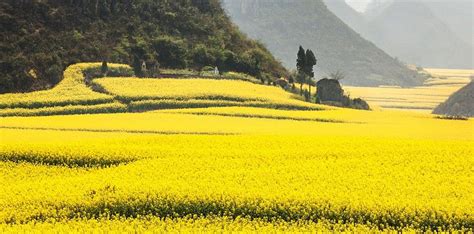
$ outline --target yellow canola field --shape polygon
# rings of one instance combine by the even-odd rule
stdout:
[[[0,95],[0,116],[41,116],[75,114],[110,113],[139,112],[160,109],[192,108],[232,106],[246,106],[283,109],[316,110],[325,109],[325,107],[301,101],[299,96],[285,92],[281,88],[256,84],[247,81],[231,80],[195,79],[191,78],[181,79],[168,79],[108,78],[92,80],[96,76],[101,74],[101,63],[79,63],[68,67],[64,73],[64,79],[55,87],[49,90],[17,94],[6,94]],[[128,65],[116,64],[108,64],[109,75],[129,76],[133,73]]]
[[[165,110],[143,113],[129,113],[57,116],[35,117],[5,117],[1,119],[0,128],[20,129],[67,130],[102,132],[154,133],[159,134],[169,133],[208,134],[263,134],[280,135],[284,134],[311,135],[316,134],[324,136],[360,136],[383,137],[399,137],[419,139],[470,139],[473,135],[473,121],[453,121],[436,119],[433,115],[394,111],[363,111],[335,108],[323,111],[294,111],[239,107],[228,107],[226,108],[216,108],[169,110]],[[306,121],[293,121],[298,119]]]
[[[371,228],[362,225],[344,224],[331,224],[328,222],[321,222],[317,223],[304,221],[298,222],[285,222],[281,221],[273,222],[267,222],[263,220],[242,218],[236,219],[216,217],[214,218],[194,218],[162,219],[154,217],[145,217],[137,219],[107,219],[79,220],[66,222],[50,223],[39,223],[10,226],[0,226],[1,233],[35,233],[39,231],[46,233],[146,233],[154,233],[158,232],[175,233],[226,233],[230,232],[247,233],[253,232],[264,233],[271,233],[280,232],[288,233],[303,232],[308,233],[321,232],[326,233],[335,232],[353,232],[358,233],[377,232],[377,228]],[[404,231],[410,232],[414,232],[414,229],[404,229]]]
[[[435,77],[426,80],[423,86],[409,88],[393,87],[354,87],[350,86],[344,87],[346,93],[353,97],[360,97],[369,102],[372,107],[376,108],[400,110],[406,110],[429,113],[441,103],[448,99],[450,95],[451,95],[469,83],[474,75],[474,70],[433,69],[424,69]]]
[[[265,230],[269,227],[279,226],[289,230],[366,230],[473,230],[474,226],[474,160],[473,156],[474,136],[474,122],[435,119],[430,115],[392,111],[363,111],[335,109],[320,111],[292,111],[229,107],[186,110],[164,110],[151,113],[71,116],[27,117],[7,117],[0,120],[0,184],[0,231],[29,230],[35,221],[41,230],[51,230],[52,226],[61,229],[93,230],[131,222],[140,227],[152,225],[162,230],[180,228],[199,230],[205,222],[211,231],[217,226],[231,230]],[[323,119],[340,122],[319,121]]]
[[[231,105],[248,106],[260,106],[293,109],[322,109],[322,106],[304,102],[296,99],[298,97],[287,92],[278,87],[259,85],[244,81],[232,80],[192,79],[149,79],[127,78],[106,78],[94,80],[94,83],[100,86],[109,93],[127,102],[132,101],[132,106],[138,102],[144,104],[148,103],[152,105],[153,101],[164,102],[171,100],[175,103],[180,101],[184,105],[203,100],[210,102],[209,106],[214,106],[224,105],[229,101]],[[223,104],[211,103],[214,101],[218,101]]]
[[[6,94],[0,95],[0,108],[36,108],[57,106],[78,105],[86,105],[107,103],[113,101],[113,97],[105,94],[95,92],[85,85],[83,71],[89,69],[100,67],[101,63],[81,63],[79,64],[71,65],[64,71],[64,78],[60,83],[50,90],[40,91],[28,93]],[[109,69],[130,69],[129,66],[120,64],[109,64]]]
[[[472,119],[461,121],[438,119],[429,114],[387,110],[361,111],[304,103],[279,88],[232,80],[107,78],[93,80],[106,94],[96,93],[84,84],[82,71],[90,66],[97,68],[100,64],[79,64],[66,69],[67,79],[51,90],[20,95],[14,94],[0,95],[0,105],[14,108],[2,108],[0,115],[38,115],[105,112],[112,110],[122,112],[161,108],[157,111],[137,113],[67,115],[32,117],[0,117],[0,232],[145,232],[149,231],[194,232],[248,231],[317,232],[346,231],[358,232],[389,231],[474,231],[474,123]],[[430,108],[455,89],[456,84],[410,89],[380,88],[384,93],[375,93],[372,101],[384,102],[402,101],[404,106]]]
[[[474,70],[466,69],[445,69],[429,68],[425,68],[426,71],[431,74],[435,76],[441,77],[446,77],[450,78],[455,77],[459,78],[463,77],[468,78],[472,77],[474,74]]]

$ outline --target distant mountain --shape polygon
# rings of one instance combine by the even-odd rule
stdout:
[[[438,106],[433,112],[435,114],[439,114],[451,116],[461,116],[474,117],[474,82],[469,83],[469,84],[458,91],[451,96],[450,96],[448,100]]]
[[[62,72],[67,65],[78,62],[99,61],[106,59],[110,62],[115,62],[131,64],[136,60],[154,63],[159,62],[161,68],[195,68],[218,65],[220,70],[230,70],[254,73],[261,69],[265,75],[276,77],[287,74],[286,70],[268,51],[263,45],[244,36],[227,16],[221,6],[220,0],[173,0],[169,1],[129,0],[74,1],[70,0],[21,0],[1,0],[0,8],[0,92],[15,92],[46,88],[58,83],[62,78]]]
[[[426,5],[434,12],[434,14],[450,27],[457,35],[460,39],[474,47],[474,0],[452,0],[448,1],[442,0],[423,0]]]
[[[324,0],[324,2],[330,11],[333,13],[354,30],[359,33],[363,35],[366,30],[367,30],[366,25],[367,23],[365,17],[360,13],[355,10],[349,5],[347,4],[345,0]]]
[[[263,42],[277,58],[281,60],[287,68],[295,68],[297,51],[299,45],[313,50],[318,60],[316,74],[321,77],[329,73],[339,71],[345,73],[346,77],[342,82],[346,84],[367,86],[388,85],[397,85],[408,86],[421,84],[423,79],[415,72],[409,69],[403,64],[391,57],[372,43],[364,39],[330,11],[322,0],[224,0],[225,6],[231,17],[241,30],[250,36]]]
[[[472,35],[472,8],[467,8],[471,4],[464,4],[466,9],[462,9],[463,6],[456,1],[442,2],[427,0],[418,0],[404,1],[398,0],[393,1],[374,1],[369,7],[366,13],[367,25],[365,30],[361,30],[361,33],[390,54],[397,57],[406,62],[428,67],[453,68],[473,68],[473,46],[465,41],[473,41],[468,35]],[[451,23],[445,23],[441,18],[442,18]],[[463,40],[457,35],[462,35]],[[471,17],[471,22],[467,17]]]

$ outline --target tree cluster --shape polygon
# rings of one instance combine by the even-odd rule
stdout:
[[[315,85],[314,78],[314,67],[317,63],[317,60],[313,52],[309,49],[305,51],[303,47],[300,46],[297,54],[296,67],[297,67],[296,82],[300,84],[300,95],[303,95],[309,101],[311,98],[311,87]],[[307,84],[309,88],[308,92],[303,92],[303,84]]]

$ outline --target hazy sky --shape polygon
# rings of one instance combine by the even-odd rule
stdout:
[[[347,0],[345,1],[355,9],[358,11],[363,12],[365,9],[367,5],[371,0]]]

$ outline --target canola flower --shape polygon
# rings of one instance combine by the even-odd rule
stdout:
[[[377,229],[360,225],[326,224],[306,222],[291,223],[283,222],[272,222],[272,223],[256,220],[252,220],[244,219],[234,220],[226,218],[172,219],[168,219],[148,218],[146,217],[141,219],[120,219],[110,220],[106,219],[98,221],[94,220],[77,221],[73,221],[65,223],[39,223],[22,225],[16,226],[0,225],[0,232],[5,233],[32,232],[35,233],[39,231],[44,232],[75,233],[93,232],[96,233],[149,233],[164,232],[171,233],[194,232],[262,232],[266,233],[271,232],[328,232],[341,231],[364,232],[373,232]]]
[[[0,95],[0,116],[36,116],[72,114],[109,113],[145,111],[156,109],[168,109],[225,106],[249,106],[282,109],[295,109],[314,110],[323,109],[323,107],[298,100],[297,97],[278,88],[255,84],[251,77],[236,73],[227,73],[225,79],[158,79],[118,78],[107,78],[91,81],[91,86],[86,86],[85,73],[99,73],[101,63],[79,63],[68,67],[64,73],[64,79],[56,86],[49,90],[18,94],[6,94]],[[129,75],[133,73],[128,65],[118,64],[108,64],[110,75]],[[157,91],[161,95],[155,95]]]
[[[311,109],[315,110],[323,108],[317,105],[298,100],[295,95],[287,92],[278,87],[259,85],[249,82],[238,80],[224,80],[202,79],[198,78],[194,79],[149,79],[127,78],[104,78],[94,80],[94,83],[124,102],[131,102],[132,108],[141,109],[172,108],[188,108],[214,106],[251,106],[286,109]]]
[[[0,109],[0,115],[46,115],[163,109],[154,112],[26,117],[0,117],[0,233],[34,232],[148,232],[152,231],[175,232],[247,232],[302,232],[451,231],[474,232],[474,157],[474,120],[460,121],[436,119],[434,115],[394,111],[359,111],[304,103],[278,88],[231,80],[179,79],[154,80],[127,78],[104,78],[93,81],[111,94],[97,93],[86,87],[81,73],[86,69],[97,69],[98,64],[78,64],[67,68],[68,78],[51,90],[22,95],[0,95],[0,104],[11,107]],[[86,96],[69,97],[67,89],[78,91]],[[425,102],[437,101],[428,96],[421,98]],[[404,97],[415,100],[413,93]],[[94,103],[104,97],[108,101]]]
[[[262,108],[236,107],[225,107],[223,108],[185,109],[175,110],[162,110],[153,112],[139,113],[100,114],[82,115],[31,117],[2,117],[0,124],[0,128],[21,129],[66,130],[77,131],[102,132],[143,133],[163,134],[167,133],[210,134],[257,134],[280,135],[304,135],[370,137],[386,137],[414,139],[464,140],[473,138],[474,132],[473,120],[463,121],[453,121],[436,119],[434,115],[395,111],[361,111],[348,109],[334,108],[318,111],[300,111],[274,110]],[[295,122],[294,119],[301,119]]]
[[[225,217],[214,217],[210,218],[198,217],[193,217],[173,219],[163,219],[145,216],[137,219],[131,219],[124,218],[110,219],[76,220],[65,222],[30,223],[22,225],[0,225],[0,232],[5,233],[16,233],[21,232],[34,233],[38,232],[75,233],[87,233],[91,232],[96,233],[149,233],[164,232],[168,233],[199,232],[213,233],[230,232],[251,232],[268,233],[281,232],[289,233],[299,232],[297,233],[321,232],[325,233],[332,232],[353,232],[358,233],[377,232],[377,228],[364,225],[350,224],[336,224],[328,222],[287,222],[283,221],[267,222],[262,220],[241,218],[237,219],[233,219]],[[409,228],[402,230],[406,232],[414,232],[415,230]]]
[[[31,109],[29,108],[14,108],[0,109],[0,116],[38,116],[57,115],[80,114],[104,113],[126,112],[129,108],[124,104],[114,101],[115,102],[101,104],[91,105],[75,105],[59,106],[36,108]]]
[[[227,107],[190,110],[158,111],[154,113],[72,116],[30,117],[23,118],[15,117],[2,118],[0,129],[2,144],[0,148],[0,173],[2,184],[0,192],[0,222],[5,230],[28,230],[35,223],[45,230],[53,227],[92,230],[96,222],[106,229],[111,223],[146,222],[137,217],[152,217],[160,227],[165,218],[169,228],[180,227],[181,222],[193,223],[190,228],[199,228],[203,221],[221,227],[241,227],[238,219],[261,220],[261,224],[250,227],[255,230],[280,224],[292,231],[292,224],[301,222],[316,231],[319,225],[334,231],[334,224],[347,231],[356,226],[362,230],[448,230],[472,231],[473,227],[473,147],[472,121],[452,121],[436,119],[429,115],[399,112],[369,112],[352,110],[332,109],[324,111],[292,111]],[[354,121],[365,119],[364,123],[335,123],[304,120],[262,119],[262,115],[298,118],[333,117]],[[204,130],[222,135],[204,135]],[[224,113],[229,116],[214,115]],[[220,219],[231,221],[222,223]]]
[[[81,63],[79,64],[71,65],[64,71],[64,78],[60,83],[50,90],[40,91],[28,93],[10,94],[6,94],[0,95],[0,108],[35,108],[56,106],[77,105],[87,105],[108,103],[113,101],[113,97],[105,94],[95,92],[85,85],[83,71],[101,66],[101,63]],[[115,64],[109,64],[110,69],[130,69],[127,65]]]

